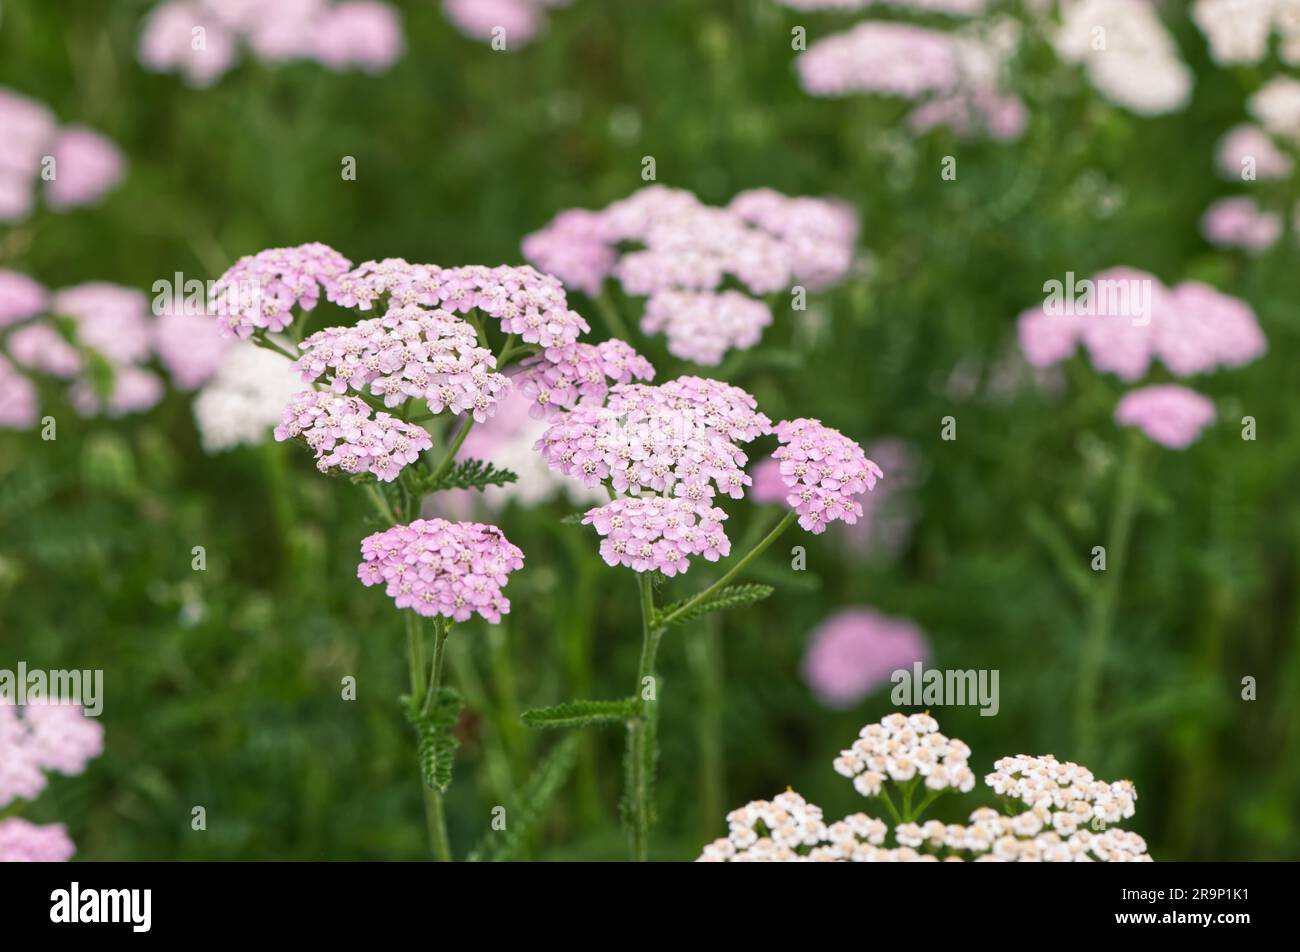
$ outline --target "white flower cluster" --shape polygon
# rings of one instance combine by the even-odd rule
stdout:
[[[1163,25],[1154,5],[1142,0],[1072,0],[1062,4],[1062,22],[1054,42],[1058,53],[1063,59],[1084,65],[1090,81],[1107,99],[1139,115],[1157,115],[1179,110],[1189,102],[1193,74],[1180,57],[1174,41]]]
[[[884,821],[858,812],[828,826],[821,809],[790,789],[770,801],[754,801],[728,815],[729,835],[706,846],[697,862],[1092,862],[1151,862],[1143,837],[1128,831],[1101,827],[1132,816],[1137,795],[1130,781],[1102,782],[1083,767],[1051,757],[1016,756],[1000,759],[984,782],[1016,812],[1002,813],[984,806],[971,813],[968,824],[948,824],[935,820],[920,822],[910,817],[892,827],[894,846],[885,845],[891,829]],[[931,797],[947,788],[969,793],[975,784],[966,762],[971,750],[961,741],[944,737],[932,716],[893,714],[863,729],[858,741],[833,762],[837,772],[854,780],[855,787],[866,796],[881,796],[895,810],[883,783],[893,780],[905,793],[905,805],[922,777]]]
[[[243,445],[256,445],[266,441],[281,418],[285,406],[302,387],[289,359],[248,342],[240,342],[228,351],[213,378],[201,390],[192,407],[204,450],[211,454]]]
[[[854,781],[854,787],[865,797],[879,797],[884,781],[891,780],[901,783],[921,777],[927,790],[935,791],[951,789],[968,792],[974,788],[976,778],[967,763],[971,750],[963,741],[949,738],[939,732],[937,722],[927,714],[916,714],[909,717],[895,713],[861,729],[859,739],[832,762],[836,772]]]
[[[1279,56],[1286,65],[1300,65],[1300,0],[1196,0],[1191,12],[1193,19],[1208,41],[1212,58],[1220,65],[1259,63],[1268,53],[1270,36],[1275,30],[1279,36]]]

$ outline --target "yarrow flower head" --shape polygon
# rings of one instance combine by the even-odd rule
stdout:
[[[1150,439],[1170,449],[1184,450],[1198,439],[1202,430],[1214,421],[1216,415],[1214,403],[1208,398],[1185,387],[1174,384],[1157,384],[1131,391],[1121,398],[1115,409],[1115,420],[1119,424],[1138,428]]]
[[[318,302],[323,289],[329,295],[339,278],[351,268],[351,262],[336,251],[321,243],[309,243],[301,246],[269,249],[240,259],[222,275],[215,285],[219,325],[229,333],[246,339],[259,329],[281,331],[294,320],[293,308],[310,311]]]
[[[916,624],[906,619],[892,618],[868,606],[857,606],[837,611],[822,621],[809,633],[808,644],[801,667],[803,677],[823,704],[833,708],[847,708],[856,704],[875,689],[889,682],[892,672],[899,669],[910,669],[915,662],[927,660],[929,645],[925,635]]]
[[[60,211],[92,204],[120,183],[125,176],[126,162],[118,146],[98,132],[82,126],[70,125],[60,129],[54,115],[42,104],[0,86],[0,128],[5,131],[0,146],[0,222],[18,222],[27,218],[36,206],[36,182],[44,180],[46,201],[51,210]],[[52,161],[53,176],[43,175],[43,162]],[[0,306],[0,326],[4,322]]]
[[[427,431],[382,412],[372,413],[371,407],[360,398],[313,391],[305,391],[296,395],[285,409],[280,425],[274,430],[277,442],[300,437],[314,452],[320,472],[340,471],[352,475],[368,473],[385,482],[394,481],[404,466],[415,462],[421,452],[433,446]]]
[[[1252,254],[1258,254],[1273,246],[1282,237],[1283,223],[1281,214],[1263,210],[1254,198],[1246,196],[1236,196],[1219,200],[1211,204],[1203,213],[1200,224],[1201,230],[1207,241],[1219,248],[1240,248]]]
[[[0,822],[0,862],[68,862],[75,853],[75,847],[63,824],[36,825],[20,817],[11,817]]]
[[[1063,8],[1062,22],[1053,42],[1058,53],[1063,59],[1083,65],[1090,81],[1102,95],[1124,108],[1143,116],[1159,115],[1180,110],[1189,100],[1193,80],[1191,71],[1179,56],[1177,45],[1162,23],[1154,6],[1141,0],[1080,0]],[[1099,32],[1107,38],[1103,47],[1098,47],[1095,40]]]
[[[583,524],[592,524],[601,538],[600,555],[610,566],[623,565],[639,572],[656,570],[670,577],[687,570],[691,556],[702,556],[710,562],[730,554],[730,543],[721,526],[727,515],[721,509],[697,503],[688,499],[662,496],[622,497],[584,513]]]
[[[48,293],[42,285],[26,275],[18,272],[0,269],[0,328],[31,319],[46,310],[48,303]]]
[[[968,764],[971,749],[960,740],[952,739],[939,732],[937,722],[927,714],[904,715],[897,713],[886,716],[879,723],[865,726],[852,747],[842,751],[833,764],[837,773],[853,780],[855,789],[865,797],[878,797],[885,781],[906,782],[920,776],[924,786],[930,791],[958,790],[964,793],[974,789],[976,779]]]
[[[607,278],[617,278],[626,294],[648,297],[641,324],[645,333],[667,332],[670,353],[703,364],[717,364],[728,349],[753,347],[772,315],[766,304],[748,296],[775,293],[797,284],[816,291],[842,280],[851,267],[859,226],[857,215],[841,202],[810,198],[791,198],[767,189],[739,193],[726,208],[706,206],[691,193],[654,184],[600,210],[567,210],[522,242],[525,258],[590,296],[597,296]],[[729,276],[746,292],[720,287]]]
[[[494,411],[496,402],[510,387],[507,377],[495,371],[496,361],[492,354],[480,346],[472,325],[448,312],[409,306],[392,308],[381,318],[364,320],[351,327],[329,327],[301,341],[302,356],[294,365],[307,383],[326,377],[334,393],[361,392],[383,397],[385,405],[394,408],[413,398],[426,400],[432,412],[472,413],[475,419],[482,422]]]
[[[863,507],[856,497],[873,489],[883,472],[875,463],[868,459],[859,444],[814,419],[797,419],[778,423],[775,431],[781,446],[771,454],[780,464],[780,474],[788,490],[787,503],[799,513],[799,525],[818,535],[833,521],[841,520],[851,525],[863,514]]]
[[[367,537],[362,544],[363,560],[358,567],[358,577],[366,587],[383,583],[398,608],[410,608],[424,616],[437,615],[463,622],[476,613],[494,625],[510,610],[510,602],[501,591],[510,572],[523,567],[523,551],[509,542],[496,526],[466,522],[450,522],[440,519],[418,519],[408,525],[399,525]]]
[[[530,402],[529,414],[536,418],[551,416],[580,404],[600,404],[604,402],[610,387],[638,380],[649,380],[654,378],[654,367],[623,340],[611,339],[595,345],[580,342],[548,348],[541,353],[524,361],[514,381]]]
[[[103,751],[103,728],[97,721],[86,716],[80,705],[31,703],[20,707],[0,701],[0,810],[16,799],[34,799],[47,785],[46,771],[71,776],[82,773],[90,761]]]
[[[790,790],[771,801],[756,801],[728,815],[729,835],[704,847],[699,862],[904,862],[971,861],[1120,862],[1151,861],[1141,836],[1118,828],[1097,829],[1133,816],[1137,794],[1130,781],[1098,782],[1087,769],[1046,756],[999,759],[984,783],[1011,806],[1007,814],[983,806],[971,812],[969,824],[947,824],[934,820],[921,822],[910,795],[903,797],[903,816],[891,829],[885,822],[860,812],[828,825],[821,810]],[[899,813],[886,786],[891,785],[910,791],[920,783],[928,792],[924,804],[944,792],[971,792],[976,782],[967,764],[971,751],[964,743],[939,733],[937,722],[927,714],[903,715],[897,712],[863,728],[857,741],[834,761],[834,770],[853,780],[856,790],[870,798],[888,799],[891,815]]]
[[[680,496],[695,505],[709,505],[715,491],[740,499],[752,479],[743,471],[747,458],[735,443],[757,437],[771,428],[767,417],[757,411],[753,398],[742,390],[719,382],[685,377],[658,386],[621,384],[611,390],[605,407],[581,405],[557,417],[536,444],[551,467],[592,487],[607,481],[619,492],[650,492]]]
[[[1182,377],[1208,372],[1220,367],[1236,367],[1257,359],[1268,346],[1251,306],[1198,281],[1187,281],[1169,290],[1151,274],[1127,268],[1113,268],[1099,273],[1090,280],[1096,291],[1090,313],[1080,313],[1082,306],[1050,309],[1044,303],[1021,314],[1018,325],[1020,346],[1030,365],[1045,368],[1069,358],[1081,342],[1097,370],[1114,373],[1123,381],[1134,382],[1146,374],[1153,359],[1160,359],[1173,374]],[[1146,298],[1149,310],[1136,302]]]
[[[585,320],[569,307],[560,279],[526,266],[470,266],[443,268],[432,265],[412,265],[401,259],[388,259],[378,262],[366,262],[342,277],[330,294],[330,300],[343,306],[368,309],[386,297],[389,306],[409,306],[438,307],[458,315],[476,309],[499,321],[503,332],[516,335],[524,342],[548,347],[572,343],[591,329]]]
[[[193,404],[193,412],[203,447],[209,453],[224,451],[240,445],[257,445],[268,439],[283,416],[285,406],[301,389],[301,382],[288,358],[247,341],[235,341],[225,355],[211,380],[203,386]]]
[[[151,10],[140,39],[138,55],[143,66],[157,72],[179,72],[190,86],[209,87],[237,63],[242,43],[261,60],[271,65],[294,60],[315,60],[334,72],[352,68],[374,74],[388,69],[404,53],[404,39],[400,16],[394,5],[373,0],[167,0]],[[202,31],[203,44],[194,43],[195,31]]]

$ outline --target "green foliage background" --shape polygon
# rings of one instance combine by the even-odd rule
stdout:
[[[1147,448],[1135,534],[1102,686],[1104,750],[1088,764],[1102,778],[1131,777],[1142,795],[1134,821],[1157,859],[1300,858],[1300,543],[1296,248],[1292,235],[1255,260],[1209,249],[1196,226],[1206,204],[1234,190],[1212,174],[1212,149],[1262,75],[1214,68],[1180,3],[1163,8],[1197,80],[1193,105],[1175,116],[1141,120],[1106,104],[1037,40],[1020,68],[1034,120],[1020,144],[995,145],[906,136],[901,104],[865,99],[814,101],[796,86],[789,31],[802,23],[814,40],[847,22],[752,0],[583,0],[555,14],[543,40],[508,56],[459,36],[430,0],[402,1],[409,51],[394,71],[375,78],[247,62],[208,92],[142,71],[133,57],[144,1],[6,0],[0,25],[0,82],[109,134],[131,157],[130,178],[100,206],[0,231],[0,262],[57,287],[95,278],[144,288],[175,273],[211,279],[240,253],[323,240],[355,260],[393,256],[442,264],[519,262],[519,239],[567,206],[599,207],[640,187],[641,157],[654,155],[659,180],[720,204],[745,187],[843,196],[861,211],[870,263],[851,283],[811,300],[825,323],[782,309],[759,350],[725,368],[773,417],[816,416],[865,442],[889,434],[909,440],[922,460],[914,536],[898,558],[853,559],[831,534],[782,540],[751,578],[777,587],[768,602],[668,632],[661,655],[661,773],[654,857],[687,859],[724,830],[726,810],[792,786],[836,817],[862,804],[829,760],[891,706],[883,690],[846,713],[819,708],[797,674],[807,631],[834,608],[863,602],[917,620],[931,635],[936,666],[1001,670],[1001,713],[983,719],[974,708],[936,710],[943,729],[972,745],[977,775],[1006,753],[1076,754],[1072,711],[1084,609],[1031,524],[1047,525],[1084,568],[1109,519],[1121,438],[1109,415],[1122,388],[1077,362],[1058,397],[1031,388],[991,393],[1021,310],[1041,299],[1043,281],[1120,264],[1151,270],[1167,283],[1198,277],[1251,301],[1271,343],[1263,361],[1197,382],[1218,403],[1221,423],[1185,454]],[[57,780],[23,815],[68,823],[82,859],[415,859],[427,855],[412,739],[397,698],[406,687],[402,624],[385,596],[354,581],[360,538],[370,530],[362,494],[316,474],[306,454],[283,444],[207,457],[199,448],[187,396],[173,393],[157,411],[121,422],[85,421],[59,405],[57,442],[32,433],[0,433],[0,666],[104,668],[106,752],[81,778]],[[529,561],[507,589],[515,607],[503,626],[459,625],[452,639],[452,678],[470,703],[448,805],[453,843],[463,857],[559,736],[522,726],[520,709],[630,692],[640,639],[633,578],[600,563],[591,530],[559,522],[570,509],[560,503],[500,518]],[[625,844],[617,820],[622,732],[610,727],[583,734],[576,771],[523,849],[535,859],[622,858]],[[735,541],[763,530],[775,513],[731,504]],[[790,572],[788,547],[808,545],[808,572]],[[1240,679],[1258,678],[1259,700],[1240,700]],[[1241,416],[1258,419],[1258,441],[1240,439]],[[207,572],[190,570],[192,546],[206,546]],[[207,832],[190,830],[192,806],[207,808]],[[357,677],[357,701],[340,700],[340,679]],[[945,415],[958,418],[958,440],[939,440]],[[945,155],[958,159],[956,182],[938,176]],[[356,157],[357,181],[340,179],[342,157]],[[575,305],[604,333],[592,304],[575,293]],[[675,370],[651,342],[664,378]],[[673,581],[660,602],[689,592]]]

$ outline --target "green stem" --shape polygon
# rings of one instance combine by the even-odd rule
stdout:
[[[454,462],[456,455],[475,424],[474,416],[466,416],[465,422],[442,460],[435,468],[429,478],[430,484],[435,484],[440,477],[444,475]]]
[[[1116,501],[1108,532],[1106,551],[1106,576],[1091,601],[1087,628],[1081,661],[1076,714],[1076,730],[1081,762],[1093,763],[1097,747],[1097,708],[1100,680],[1115,616],[1118,596],[1135,509],[1140,474],[1141,434],[1135,430],[1130,435],[1120,470]]]
[[[436,619],[434,627],[434,654],[427,685],[423,662],[423,637],[421,616],[410,610],[404,612],[406,623],[411,685],[411,696],[414,702],[424,696],[425,711],[440,687],[446,640],[450,626],[441,619]],[[441,792],[425,784],[421,778],[426,818],[432,853],[437,861],[448,862],[452,860]]]
[[[698,708],[696,720],[697,741],[700,764],[700,778],[697,816],[700,836],[704,842],[713,839],[725,809],[724,779],[725,773],[722,727],[724,681],[722,674],[722,646],[717,615],[712,615],[703,619],[700,637],[686,640],[687,658],[694,678]]]
[[[651,627],[654,611],[653,580],[649,571],[638,575],[642,621],[642,647],[637,676],[636,695],[639,699],[640,716],[628,723],[627,774],[631,857],[635,861],[644,862],[648,855],[649,828],[653,820],[653,776],[658,757],[657,742],[657,685],[653,685],[655,661],[663,627]],[[646,679],[651,679],[653,701],[646,698]]]
[[[274,351],[287,358],[295,361],[301,356],[297,353],[289,351],[264,334],[256,334],[249,339],[257,346]]]
[[[613,336],[627,341],[631,340],[629,329],[607,289],[602,288],[600,294],[596,297],[595,302],[603,320],[609,328]]]
[[[662,627],[666,627],[679,617],[688,612],[697,604],[726,585],[772,544],[798,517],[797,511],[791,510],[783,518],[753,549],[731,567],[725,574],[712,584],[685,602],[662,620]]]
[[[397,525],[399,521],[393,511],[381,489],[375,483],[366,483],[365,489],[375,507],[381,516],[388,521],[390,525]]]

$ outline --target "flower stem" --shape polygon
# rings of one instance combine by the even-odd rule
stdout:
[[[638,574],[642,620],[642,647],[637,676],[636,695],[639,699],[639,716],[628,723],[628,738],[626,772],[631,856],[634,861],[641,862],[647,860],[649,831],[653,818],[653,781],[658,757],[657,742],[657,687],[654,683],[655,660],[663,628],[652,624],[654,612],[653,581],[650,572]],[[648,698],[646,687],[651,687]]]
[[[602,288],[601,292],[595,299],[598,310],[613,336],[627,341],[631,340],[628,326],[621,316],[618,308],[607,289]]]
[[[1105,577],[1091,601],[1086,635],[1081,660],[1076,715],[1076,732],[1081,762],[1091,763],[1097,749],[1097,707],[1100,679],[1114,620],[1119,590],[1135,508],[1140,475],[1141,437],[1136,429],[1130,435],[1118,479],[1117,495],[1107,537]]]
[[[791,509],[779,523],[742,558],[733,565],[725,574],[712,584],[685,602],[662,620],[662,627],[666,627],[706,598],[725,586],[776,540],[798,517],[797,511]]]
[[[433,471],[428,479],[431,484],[435,484],[440,477],[444,475],[454,462],[457,453],[468,436],[475,423],[474,417],[471,415],[466,417],[465,422],[442,460]]]
[[[427,684],[424,671],[422,618],[410,610],[403,612],[406,622],[412,700],[417,703],[422,696],[426,713],[440,686],[446,640],[450,626],[441,619],[436,619],[434,627],[434,653]],[[442,862],[452,861],[441,792],[427,785],[421,777],[421,784],[432,853],[435,859]]]
[[[298,360],[300,354],[288,350],[278,344],[268,336],[264,334],[257,334],[250,338],[255,345],[267,349],[274,351],[287,358],[294,361]]]

